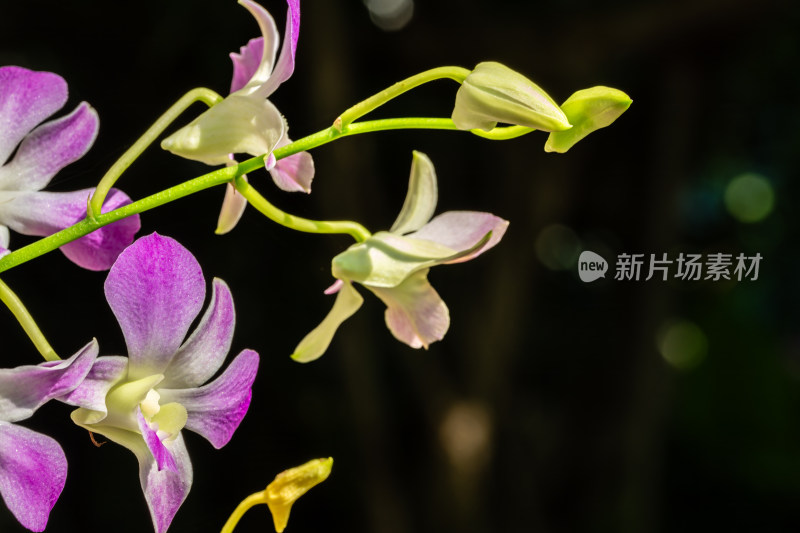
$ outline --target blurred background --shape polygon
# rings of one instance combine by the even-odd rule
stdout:
[[[635,103],[615,124],[588,137],[565,155],[544,153],[545,133],[497,143],[459,132],[387,132],[342,139],[313,151],[317,172],[311,196],[278,192],[264,171],[252,174],[250,182],[285,210],[315,219],[356,219],[374,231],[390,227],[403,202],[413,149],[428,153],[438,169],[441,211],[460,209],[489,211],[512,221],[502,244],[473,262],[433,269],[429,278],[451,310],[452,325],[445,339],[424,352],[396,342],[383,324],[383,304],[366,291],[364,308],[343,326],[323,359],[303,366],[288,359],[295,345],[329,311],[330,259],[351,244],[348,237],[295,234],[248,209],[237,229],[225,236],[213,235],[223,189],[206,191],[142,215],[142,236],[154,231],[177,238],[199,258],[207,278],[222,277],[231,287],[239,314],[232,353],[251,347],[263,356],[250,411],[230,444],[218,451],[192,432],[185,436],[196,472],[192,490],[170,531],[216,531],[242,498],[265,487],[278,472],[316,457],[334,456],[332,477],[296,503],[287,531],[369,533],[484,532],[623,533],[737,531],[795,532],[800,528],[800,289],[797,252],[800,151],[800,41],[798,4],[768,0],[634,1],[304,0],[295,74],[271,98],[288,120],[295,139],[329,126],[341,111],[399,80],[431,67],[500,61],[528,76],[561,102],[578,89],[604,84],[626,91]],[[69,110],[85,99],[101,114],[101,133],[89,154],[57,175],[51,190],[89,188],[161,112],[189,89],[204,85],[226,95],[232,69],[227,55],[258,35],[256,23],[234,0],[106,2],[4,1],[0,18],[0,63],[57,72],[70,83]],[[98,449],[68,418],[69,408],[51,402],[23,425],[56,436],[69,457],[68,483],[50,518],[49,531],[151,531],[133,454],[111,443]],[[104,273],[84,272],[56,252],[4,274],[59,353],[68,356],[96,336],[105,355],[125,353],[123,338],[103,296]],[[576,259],[587,248],[613,262],[618,253],[762,255],[758,280],[735,281],[579,281]],[[136,200],[211,170],[204,165],[176,158],[154,146],[124,174],[118,185]],[[369,117],[450,116],[457,84],[445,79],[407,94]],[[8,311],[0,308],[2,367],[37,362],[39,357]],[[271,531],[271,518],[263,505],[247,513],[236,531]],[[286,7],[282,0],[263,0],[283,31]],[[0,531],[23,531],[8,511],[0,510]],[[33,240],[12,234],[12,249]],[[190,109],[182,125],[201,110]]]

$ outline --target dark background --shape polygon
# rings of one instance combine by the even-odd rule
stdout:
[[[796,202],[800,139],[798,8],[790,2],[722,0],[638,2],[417,0],[412,21],[396,33],[380,30],[359,0],[304,0],[296,72],[272,98],[290,122],[293,139],[326,127],[347,107],[405,77],[436,66],[498,60],[528,75],[560,102],[577,89],[605,84],[627,91],[635,103],[612,127],[588,137],[566,155],[544,154],[545,133],[498,143],[455,132],[387,132],[344,139],[313,151],[317,172],[312,196],[278,192],[262,170],[250,180],[281,208],[316,219],[357,219],[373,231],[388,228],[402,205],[413,148],[429,154],[440,177],[440,212],[457,208],[490,211],[512,221],[502,244],[473,262],[433,269],[429,278],[451,308],[452,326],[444,341],[418,352],[394,340],[383,324],[383,305],[365,290],[365,305],[339,332],[326,356],[304,366],[287,358],[296,344],[327,312],[333,300],[321,293],[330,283],[330,258],[350,244],[349,237],[294,234],[250,210],[229,236],[213,235],[223,188],[203,192],[142,215],[142,236],[154,231],[177,238],[199,258],[207,278],[220,277],[230,284],[239,313],[233,351],[253,347],[263,356],[250,411],[230,444],[218,452],[200,437],[184,431],[195,470],[194,485],[170,531],[217,531],[241,498],[264,487],[280,471],[315,457],[334,456],[333,474],[295,505],[288,532],[614,532],[798,531],[800,527],[800,332]],[[232,0],[105,2],[3,1],[0,17],[0,63],[58,72],[70,83],[70,109],[85,99],[101,114],[100,136],[88,155],[56,176],[52,191],[90,187],[163,110],[195,85],[227,92],[231,69],[227,54],[259,34],[254,20]],[[66,487],[50,518],[49,531],[151,531],[133,454],[111,443],[98,449],[68,419],[69,408],[52,403],[23,424],[58,438],[70,461]],[[82,271],[56,252],[3,274],[64,357],[97,336],[103,354],[124,354],[123,338],[102,294],[105,274]],[[618,253],[761,253],[759,280],[736,282],[578,280],[574,250],[593,249],[612,261]],[[137,199],[210,170],[152,148],[128,170],[118,185]],[[743,224],[729,214],[721,198],[731,179],[756,172],[775,190],[774,211],[759,223]],[[449,116],[457,85],[444,80],[406,94],[374,116]],[[8,312],[0,310],[1,366],[38,362],[38,355]],[[699,340],[678,344],[686,364],[670,364],[658,347],[674,320],[691,323]],[[272,522],[264,506],[247,513],[236,531],[270,531]],[[0,531],[22,531],[9,512],[0,509]],[[284,2],[264,0],[283,29]],[[12,234],[12,249],[32,240]]]

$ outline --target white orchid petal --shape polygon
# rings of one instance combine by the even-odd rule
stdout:
[[[338,293],[333,307],[325,319],[299,343],[291,357],[296,361],[305,363],[318,359],[327,349],[335,333],[340,325],[357,311],[363,303],[363,299],[350,283],[344,283]]]
[[[285,132],[285,121],[275,106],[267,100],[258,97],[241,95],[237,93],[229,96],[221,102],[206,111],[189,124],[163,140],[161,144],[162,148],[182,157],[199,161],[211,165],[227,164],[231,153],[246,153],[256,157],[271,153]]]
[[[221,235],[230,232],[238,223],[245,210],[248,201],[239,193],[238,193],[233,185],[229,183],[227,186],[225,195],[218,219],[217,227],[215,233]],[[242,176],[246,180],[246,176]]]
[[[279,44],[279,35],[275,21],[268,11],[258,4],[250,0],[239,0],[239,4],[246,8],[256,19],[262,33],[264,45],[262,51],[261,60],[258,67],[244,87],[235,92],[236,94],[247,95],[254,93],[270,78],[273,70]],[[262,98],[268,95],[260,95]]]
[[[390,230],[392,233],[403,234],[417,230],[430,220],[435,210],[438,199],[437,179],[433,164],[428,156],[422,152],[414,151],[413,156],[407,195],[400,213]]]

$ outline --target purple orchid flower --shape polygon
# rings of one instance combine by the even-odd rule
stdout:
[[[266,166],[278,187],[289,192],[298,191],[309,192],[314,173],[313,161],[308,153],[303,152],[287,157],[276,163],[272,150],[292,143],[287,134],[288,126],[278,110],[267,98],[293,74],[300,21],[299,0],[286,0],[289,6],[283,46],[279,57],[277,53],[280,40],[274,19],[262,6],[250,0],[238,0],[256,18],[263,36],[252,40],[231,56],[234,66],[231,93],[228,97],[202,114],[190,123],[162,141],[161,147],[183,157],[200,161],[210,165],[231,164],[232,154],[241,153],[264,157]],[[233,228],[241,216],[246,202],[231,186],[227,190],[216,233],[225,233]]]
[[[56,441],[47,436],[18,425],[14,423],[29,418],[37,409],[48,401],[68,393],[76,388],[83,380],[92,367],[98,352],[97,341],[93,341],[67,360],[0,370],[0,494],[10,511],[23,526],[32,531],[44,531],[49,515],[65,484],[67,469],[67,462],[63,451]]]
[[[99,123],[96,111],[84,101],[72,113],[64,117],[37,125],[63,107],[67,100],[67,84],[60,76],[49,72],[36,72],[14,66],[0,67],[0,257],[9,250],[9,228],[26,235],[46,236],[72,225],[85,217],[86,203],[94,189],[65,192],[42,192],[58,171],[83,156],[90,148],[96,137]],[[135,215],[104,227],[61,247],[62,252],[79,266],[91,270],[108,270],[122,250],[131,243],[140,226],[139,216]],[[105,212],[130,203],[130,198],[118,189],[112,189],[103,207]]]
[[[213,294],[208,308],[193,333],[184,341],[188,329],[201,310],[205,296],[205,281],[199,264],[192,254],[175,240],[155,233],[139,239],[122,252],[110,271],[105,284],[106,298],[122,329],[128,350],[128,357],[100,356],[81,386],[60,400],[80,408],[71,413],[73,421],[81,427],[100,434],[132,451],[139,461],[140,480],[156,532],[165,532],[190,489],[193,473],[181,431],[185,427],[205,437],[217,449],[229,441],[248,409],[259,359],[255,351],[243,350],[217,379],[206,383],[222,366],[231,344],[235,320],[233,301],[227,285],[220,279],[213,280]]]
[[[429,158],[424,153],[414,152],[407,197],[398,217],[390,230],[376,233],[363,242],[354,245],[333,259],[332,272],[337,281],[325,294],[338,293],[333,308],[320,325],[307,335],[296,348],[292,358],[300,362],[314,361],[324,353],[341,323],[358,310],[364,300],[351,284],[357,282],[371,291],[387,305],[385,319],[388,328],[396,338],[414,348],[427,347],[431,343],[442,339],[450,324],[449,309],[427,279],[429,269],[435,265],[463,262],[476,257],[499,242],[506,231],[509,222],[489,213],[465,211],[446,212],[431,219],[436,207],[438,192],[435,170]]]

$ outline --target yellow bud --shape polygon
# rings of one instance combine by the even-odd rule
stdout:
[[[292,504],[310,489],[325,480],[330,474],[333,462],[332,458],[316,459],[294,468],[289,469],[277,475],[273,482],[268,485],[266,491],[266,501],[272,514],[276,531],[282,533],[286,527]]]

